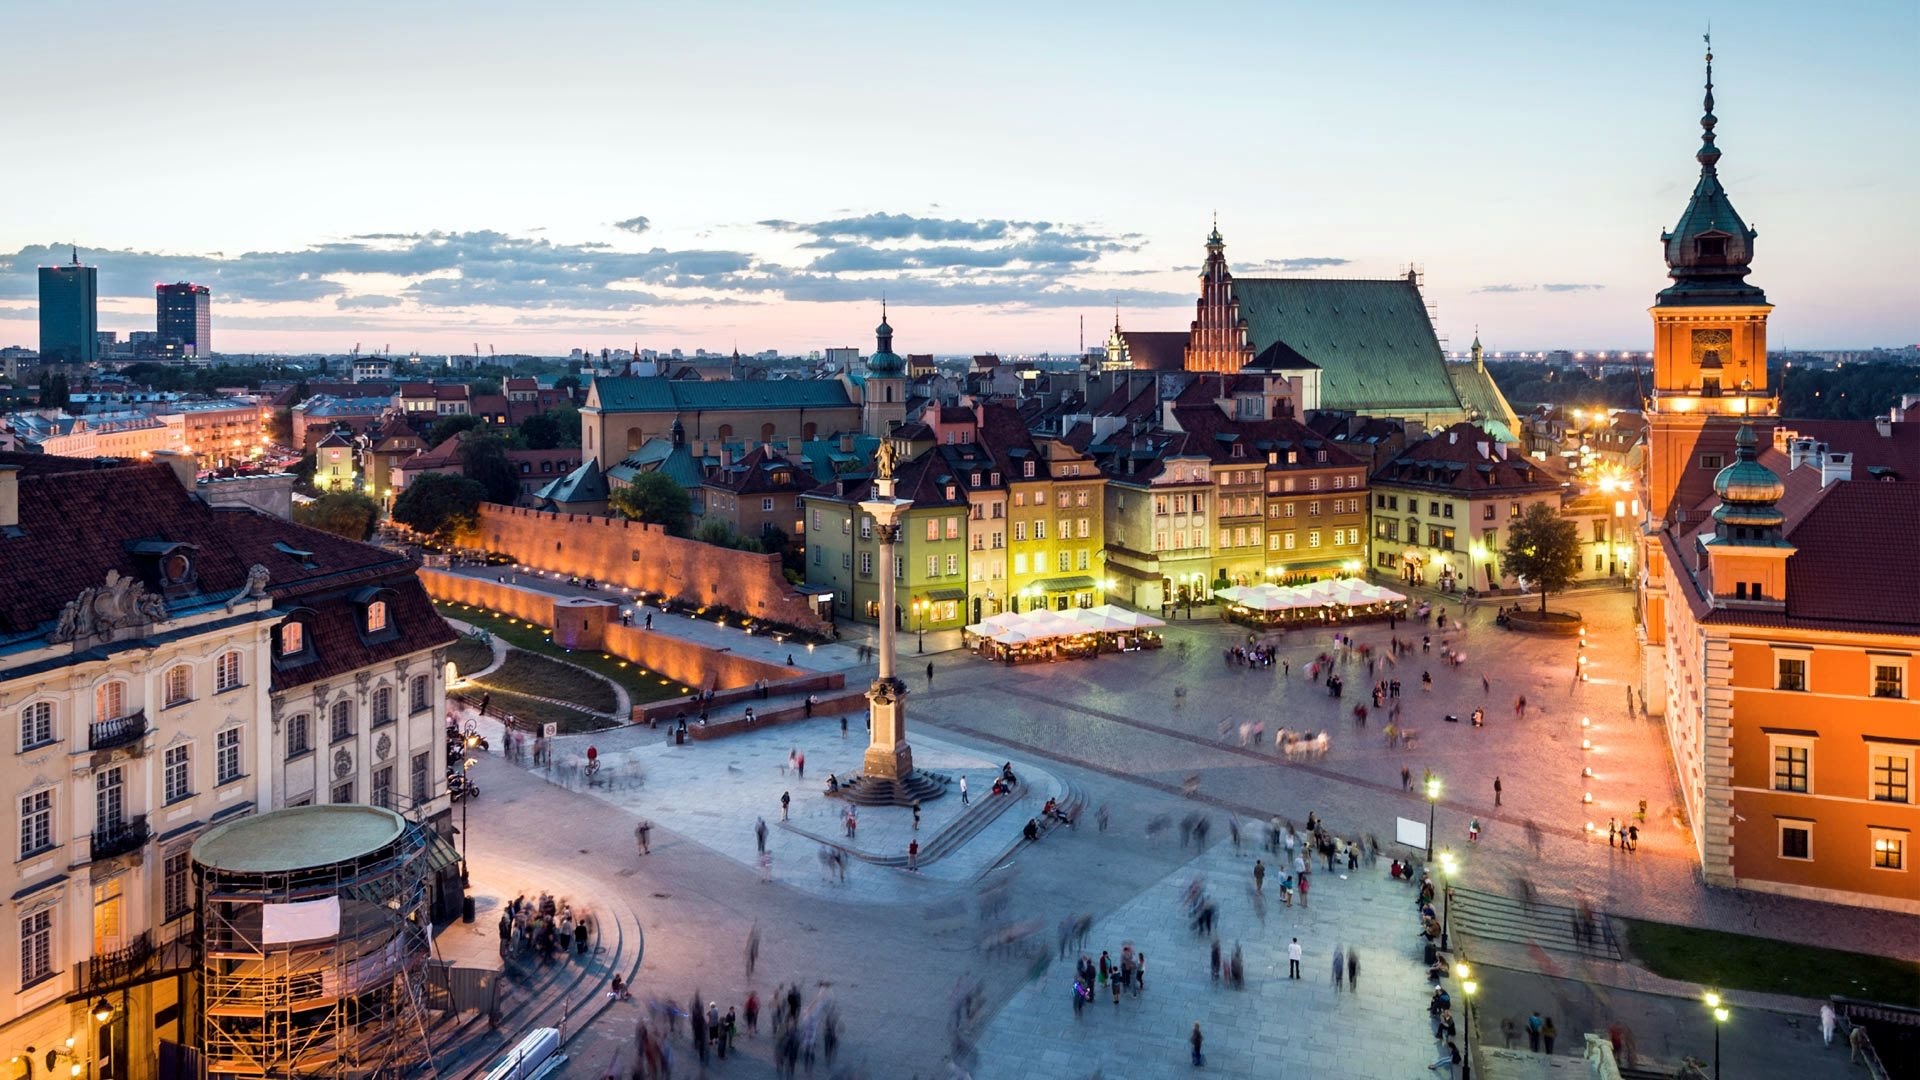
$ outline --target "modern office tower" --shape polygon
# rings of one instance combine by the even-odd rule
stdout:
[[[40,329],[40,355],[47,362],[88,363],[98,359],[97,330],[97,271],[95,267],[81,265],[75,248],[70,264],[39,267]]]
[[[156,285],[157,331],[163,343],[170,340],[180,343],[180,355],[201,358],[211,355],[210,338],[210,290],[207,286],[183,283]]]

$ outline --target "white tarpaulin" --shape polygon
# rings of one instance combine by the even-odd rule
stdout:
[[[1425,849],[1428,844],[1428,828],[1425,822],[1396,817],[1395,822],[1395,838],[1398,843],[1418,849]]]
[[[329,897],[321,900],[280,904],[266,904],[262,906],[262,944],[288,943],[338,937],[340,929],[340,906],[338,897]]]

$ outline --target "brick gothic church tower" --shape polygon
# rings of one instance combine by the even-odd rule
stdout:
[[[1654,532],[1679,524],[1713,492],[1714,477],[1734,460],[1736,434],[1751,420],[1763,442],[1769,437],[1778,402],[1768,385],[1765,326],[1771,309],[1762,289],[1746,282],[1756,233],[1738,216],[1718,178],[1711,51],[1708,45],[1702,143],[1695,156],[1701,171],[1690,201],[1674,229],[1661,236],[1672,285],[1660,292],[1650,312],[1654,322],[1654,384],[1646,408],[1650,428],[1646,488]]]
[[[1216,222],[1207,240],[1207,257],[1201,273],[1201,294],[1196,304],[1196,318],[1191,325],[1183,365],[1187,371],[1237,374],[1253,360],[1254,352],[1249,339],[1245,320],[1241,316],[1224,255],[1224,243]]]

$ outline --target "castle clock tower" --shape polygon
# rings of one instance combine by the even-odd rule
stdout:
[[[1756,234],[1737,214],[1718,178],[1711,54],[1709,42],[1701,147],[1696,154],[1701,176],[1676,227],[1661,236],[1672,285],[1660,292],[1651,311],[1654,324],[1653,389],[1646,404],[1649,426],[1647,493],[1654,531],[1681,524],[1712,493],[1715,476],[1735,459],[1735,439],[1742,424],[1752,421],[1764,439],[1769,436],[1778,401],[1768,382],[1765,324],[1771,309],[1762,290],[1746,281]]]

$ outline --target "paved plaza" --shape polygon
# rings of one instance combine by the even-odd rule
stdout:
[[[1494,629],[1491,609],[1443,605],[1466,629],[1356,627],[1355,641],[1373,647],[1374,673],[1358,650],[1337,661],[1347,692],[1336,700],[1304,670],[1333,645],[1328,632],[1286,634],[1272,669],[1229,665],[1222,656],[1246,631],[1208,619],[1173,623],[1165,650],[1009,668],[957,651],[938,652],[931,686],[909,652],[909,734],[921,767],[968,776],[976,802],[1003,760],[1025,778],[1021,799],[967,844],[916,873],[872,861],[901,855],[913,834],[907,810],[862,810],[857,838],[846,839],[824,776],[858,769],[865,724],[856,713],[842,741],[837,716],[675,747],[661,730],[630,728],[560,739],[551,771],[484,761],[474,840],[516,867],[539,865],[543,851],[564,851],[569,884],[591,880],[632,906],[646,932],[639,991],[685,1000],[696,991],[726,1007],[790,981],[835,997],[848,1028],[834,1075],[949,1076],[955,990],[979,986],[985,1009],[957,1056],[978,1077],[1160,1076],[1188,1070],[1186,1036],[1197,1019],[1207,1034],[1208,1071],[1222,1075],[1414,1076],[1433,1060],[1409,896],[1378,868],[1315,883],[1311,909],[1252,904],[1249,852],[1233,854],[1225,822],[1317,814],[1343,835],[1376,834],[1390,859],[1395,818],[1427,821],[1427,799],[1402,787],[1403,766],[1416,786],[1429,768],[1442,782],[1436,839],[1463,861],[1462,887],[1512,895],[1524,880],[1550,900],[1586,898],[1605,911],[1872,951],[1920,954],[1911,919],[1701,888],[1682,833],[1663,812],[1675,801],[1661,727],[1628,712],[1634,653],[1629,595],[1598,591],[1555,601],[1587,617],[1589,680],[1575,682],[1576,642]],[[1563,953],[1464,941],[1486,953],[1486,1000],[1508,1010],[1534,998],[1565,1002],[1560,1054],[1578,1053],[1580,1027],[1631,1016],[1644,1054],[1666,1062],[1692,1047],[1690,991],[1625,964],[1574,966]],[[1050,959],[1060,917],[1088,913],[1094,954],[1130,941],[1149,956],[1147,993],[1116,1008],[1103,997],[1076,1021],[1068,995],[1072,967]],[[1245,990],[1215,989],[1207,972],[1207,942],[1189,931],[1182,890],[1199,874],[1221,906],[1223,944],[1242,943],[1249,981]],[[601,1013],[577,1038],[575,1076],[604,1076],[630,1041],[639,1012],[627,1005]],[[1383,709],[1357,727],[1351,711],[1375,678],[1399,678],[1403,724],[1417,733],[1413,750],[1385,746]],[[1018,829],[1049,793],[1085,797],[1083,825],[1022,845]],[[1327,756],[1288,764],[1270,745],[1277,727],[1330,732]],[[1361,949],[1360,994],[1335,996],[1328,974],[1334,944]],[[1205,812],[1215,827],[1204,855],[1149,823]],[[1643,798],[1650,808],[1637,854],[1606,846],[1606,818],[1629,818]],[[849,645],[807,653],[808,666],[846,669],[850,686],[872,677]],[[1751,1022],[1756,1047],[1797,1045],[1791,1011]],[[737,1076],[773,1075],[764,1035],[723,1066]],[[923,846],[962,813],[952,794],[923,807]],[[1308,949],[1304,981],[1285,980],[1283,945],[1297,932]],[[825,842],[854,849],[844,885],[818,859]],[[697,624],[716,647],[768,647],[733,630]],[[762,883],[753,824],[767,820],[773,882]],[[1007,925],[1038,932],[1014,949],[983,949]],[[590,744],[602,757],[601,783],[588,787],[577,768]],[[1545,1062],[1501,1057],[1508,1076],[1544,1075]],[[746,973],[742,947],[757,927],[764,942],[755,974]],[[1266,745],[1241,745],[1238,725],[1263,721]],[[1379,661],[1391,635],[1412,644],[1391,668]],[[650,820],[653,854],[637,856],[632,829]],[[807,754],[807,780],[781,772],[791,750]],[[779,792],[793,792],[792,821],[779,823]],[[1444,648],[1466,654],[1458,668],[1440,662]],[[1466,722],[1475,706],[1487,709],[1484,728]],[[1112,823],[1105,833],[1090,824],[1102,807]],[[1590,819],[1603,826],[1597,843],[1581,827]],[[1824,1076],[1817,1057],[1800,1071]]]

